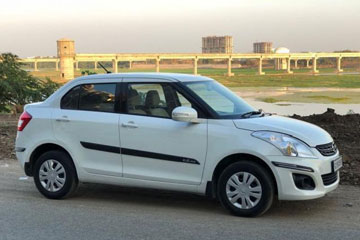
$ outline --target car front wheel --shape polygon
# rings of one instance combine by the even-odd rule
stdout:
[[[258,164],[250,161],[240,161],[232,164],[225,169],[220,176],[218,183],[218,197],[222,205],[233,214],[238,216],[249,217],[259,216],[267,211],[271,207],[274,196],[274,183],[268,171]]]

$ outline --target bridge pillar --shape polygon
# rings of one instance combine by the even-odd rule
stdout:
[[[294,69],[298,69],[298,59],[294,59]]]
[[[97,69],[98,62],[96,60],[94,63],[94,70],[98,70]]]
[[[75,69],[78,70],[79,70],[79,62],[77,60],[75,63]]]
[[[288,74],[292,74],[294,72],[292,71],[291,70],[291,58],[287,58],[287,72]]]
[[[160,58],[158,57],[154,60],[156,60],[156,72],[160,72]]]
[[[312,59],[313,64],[312,62],[312,73],[315,74],[319,73],[319,70],[317,68],[317,59],[318,58],[314,57]]]
[[[336,72],[339,73],[343,72],[343,69],[341,67],[341,61],[342,57],[337,57],[336,66]]]
[[[262,58],[259,58],[258,63],[258,75],[263,75],[266,73],[262,71]]]
[[[35,59],[34,64],[34,71],[38,71],[38,67],[37,63],[38,63]]]
[[[132,69],[132,61],[129,61],[129,69]]]
[[[232,57],[228,58],[227,65],[227,74],[226,75],[230,77],[230,76],[234,76],[234,75],[231,71],[231,66],[232,58],[230,58]]]
[[[112,62],[113,67],[113,71],[114,73],[118,73],[118,61],[115,59],[113,59]]]
[[[198,60],[196,56],[193,61],[193,73],[194,75],[198,75]]]
[[[310,68],[310,59],[306,59],[306,68]]]
[[[58,71],[59,71],[59,61],[56,61],[55,64],[55,70]]]

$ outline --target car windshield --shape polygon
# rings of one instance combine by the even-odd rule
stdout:
[[[184,84],[198,96],[214,111],[222,118],[241,118],[245,113],[256,112],[256,109],[251,106],[247,103],[241,98],[227,88],[215,81],[199,81],[197,82],[185,82]]]

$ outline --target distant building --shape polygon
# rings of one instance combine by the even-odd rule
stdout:
[[[287,65],[288,63],[286,58],[276,58],[275,61],[275,69],[278,70],[283,70],[287,69]],[[275,49],[275,53],[278,54],[286,54],[290,53],[290,50],[287,48],[283,47],[279,47]]]
[[[255,42],[253,45],[253,52],[256,53],[271,53],[272,49],[272,42]]]
[[[67,38],[63,38],[58,40],[57,41],[57,55],[59,59],[60,57],[60,68],[61,78],[66,81],[70,80],[74,78],[74,58],[76,54],[75,53],[75,47],[74,40],[72,40]]]
[[[206,37],[202,37],[202,53],[232,53],[233,51],[233,40],[232,36],[210,36]]]

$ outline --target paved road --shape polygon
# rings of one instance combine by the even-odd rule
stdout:
[[[25,181],[19,181],[19,177],[24,175],[16,161],[0,161],[0,240],[17,239],[62,239],[171,239],[299,239],[359,239],[360,233],[360,187],[342,186],[335,191],[322,199],[302,202],[276,202],[271,210],[261,218],[241,218],[228,215],[215,201],[189,194],[125,188],[92,184],[83,184],[74,198],[63,200],[47,200],[38,193],[31,178]]]

